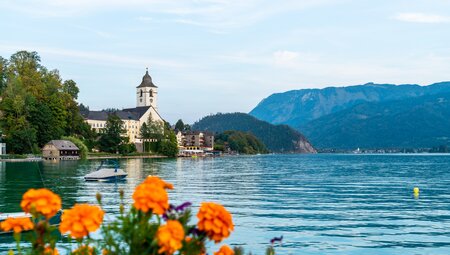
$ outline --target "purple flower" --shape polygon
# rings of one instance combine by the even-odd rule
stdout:
[[[175,210],[177,212],[183,211],[188,207],[189,207],[193,204],[190,202],[186,202],[176,207]]]
[[[270,241],[272,245],[276,242],[281,242],[283,240],[283,236],[279,236],[281,237],[275,237],[270,240]]]
[[[191,228],[193,229],[190,229],[189,233],[194,235],[198,235],[197,236],[201,234],[202,233],[199,229],[195,228]]]

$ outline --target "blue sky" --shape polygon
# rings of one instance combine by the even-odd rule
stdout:
[[[80,88],[79,101],[92,109],[134,107],[135,103],[135,90],[148,66],[155,84],[159,87],[159,108],[162,116],[172,123],[181,117],[189,124],[208,114],[219,112],[249,112],[259,101],[273,93],[296,89],[371,83],[418,83],[423,85],[450,79],[450,0],[312,0],[308,1],[232,0],[75,0],[0,0],[0,55],[6,58],[20,49],[38,51],[45,66],[58,69],[64,79],[74,79]]]

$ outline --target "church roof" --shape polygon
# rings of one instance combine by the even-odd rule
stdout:
[[[145,106],[143,107],[129,108],[117,111],[115,113],[120,119],[124,120],[128,119],[133,120],[138,120],[147,112],[150,107],[151,106]],[[83,114],[83,117],[87,119],[94,120],[100,120],[105,121],[108,119],[108,115],[112,112],[102,111],[90,111],[87,113]]]
[[[148,87],[152,87],[157,88],[157,86],[153,84],[152,79],[148,72],[148,68],[147,70],[144,76],[143,76],[141,84],[138,86],[137,87],[137,88]]]

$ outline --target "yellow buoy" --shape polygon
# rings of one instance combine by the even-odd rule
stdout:
[[[413,191],[415,196],[418,196],[420,191],[418,187],[414,187]]]

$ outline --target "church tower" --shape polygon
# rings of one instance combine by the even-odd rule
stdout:
[[[158,87],[153,84],[152,79],[148,72],[148,67],[144,76],[143,76],[141,84],[137,87],[137,92],[136,97],[137,101],[137,107],[139,107],[152,106],[156,111],[157,109],[157,89]]]

